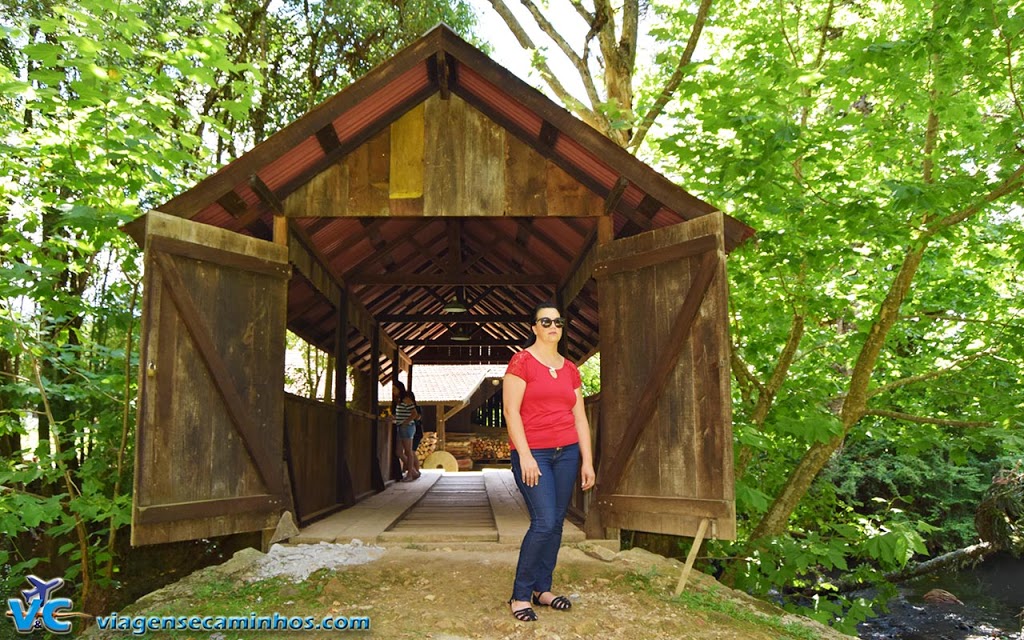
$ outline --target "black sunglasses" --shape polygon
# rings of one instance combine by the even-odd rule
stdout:
[[[539,323],[542,327],[547,328],[551,327],[553,323],[557,328],[563,328],[566,322],[564,318],[559,317],[554,319],[543,317],[536,320],[536,323]]]

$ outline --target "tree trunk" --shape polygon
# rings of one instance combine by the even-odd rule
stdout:
[[[898,583],[942,570],[959,570],[968,564],[979,561],[996,552],[996,548],[986,542],[977,544],[950,552],[923,562],[910,565],[898,571],[890,572],[884,576],[886,581],[890,583]],[[864,584],[849,580],[840,580],[832,582],[839,591],[846,592],[864,588]]]
[[[16,420],[13,413],[7,413],[14,407],[10,400],[10,395],[2,388],[14,381],[17,374],[15,360],[7,349],[0,349],[0,419],[5,422],[0,424],[0,457],[7,460],[13,459],[15,453],[21,450],[21,443],[20,434],[12,428],[10,432],[5,432],[9,424]]]
[[[879,310],[866,341],[861,349],[841,411],[843,432],[824,443],[816,442],[807,451],[792,472],[789,478],[751,535],[751,541],[762,537],[780,535],[785,532],[790,517],[816,477],[843,443],[845,437],[863,416],[867,408],[869,382],[889,331],[897,320],[900,308],[909,293],[913,280],[929,242],[922,241],[907,251],[900,270]]]

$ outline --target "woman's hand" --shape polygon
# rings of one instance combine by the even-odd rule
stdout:
[[[542,474],[536,461],[532,455],[528,454],[520,454],[519,459],[521,470],[523,483],[529,487],[533,487],[537,485]]]
[[[588,490],[594,487],[596,480],[596,475],[592,463],[583,463],[581,466],[581,486],[584,491]]]

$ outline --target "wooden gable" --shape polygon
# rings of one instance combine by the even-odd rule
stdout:
[[[587,217],[603,215],[604,201],[550,160],[454,94],[445,100],[436,94],[395,121],[371,139],[309,181],[284,200],[284,211],[288,217],[342,217],[405,216],[441,217],[464,216],[554,216]]]

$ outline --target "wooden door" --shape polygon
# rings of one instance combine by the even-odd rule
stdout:
[[[694,537],[702,519],[710,519],[710,536],[735,540],[735,523],[726,273],[722,214],[715,214],[608,243],[599,248],[595,273],[598,282],[601,356],[600,460],[596,498],[602,526]]]
[[[149,213],[146,221],[144,295],[140,357],[140,377],[131,542],[138,545],[193,539],[274,528],[282,511],[291,508],[283,456],[283,420],[286,287],[290,272],[286,247],[163,214]]]

